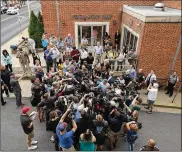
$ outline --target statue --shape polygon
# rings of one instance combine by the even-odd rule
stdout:
[[[25,42],[26,48],[27,46],[28,52],[30,49],[31,53],[36,53],[36,48],[35,50],[36,44],[34,40],[30,38],[26,38],[22,37],[22,40],[26,41]]]
[[[25,75],[30,74],[32,75],[31,69],[29,65],[30,61],[29,58],[28,53],[21,48],[19,48],[17,53],[16,56],[18,59],[19,57],[19,62],[23,70],[23,74],[21,78],[23,78]]]

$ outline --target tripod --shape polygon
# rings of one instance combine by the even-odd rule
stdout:
[[[181,83],[172,101],[172,103],[173,103],[181,87],[182,87],[182,83]]]

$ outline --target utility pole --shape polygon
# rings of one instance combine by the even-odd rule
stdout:
[[[58,30],[58,37],[60,37],[60,23],[59,10],[59,4],[58,0],[56,0],[56,10],[57,22],[58,28],[57,26]]]
[[[29,20],[30,18],[31,11],[30,8],[30,3],[29,2],[31,1],[27,0],[27,3],[29,15]]]
[[[176,50],[172,59],[172,61],[170,69],[169,74],[172,74],[174,71],[176,61],[181,49],[181,45],[182,35],[180,35],[180,36],[177,48],[176,49]]]

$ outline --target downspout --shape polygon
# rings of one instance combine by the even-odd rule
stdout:
[[[58,0],[56,0],[56,10],[57,22],[58,28],[57,26],[58,30],[58,39],[60,36],[60,23],[59,10],[59,4]]]

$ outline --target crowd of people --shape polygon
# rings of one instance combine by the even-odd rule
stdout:
[[[86,46],[86,40],[82,41],[84,43],[80,50],[73,46],[74,41],[70,33],[63,42],[62,37],[58,40],[52,35],[48,40],[47,34],[43,34],[42,43],[44,50],[44,57],[47,66],[46,73],[43,69],[39,58],[35,58],[33,70],[34,75],[31,79],[32,86],[31,89],[32,96],[30,100],[32,106],[37,108],[38,116],[40,122],[45,121],[45,131],[52,131],[53,135],[50,139],[54,142],[56,151],[101,151],[105,149],[112,150],[116,149],[118,138],[122,135],[129,147],[125,150],[133,151],[135,141],[138,137],[138,130],[142,128],[142,124],[139,120],[142,99],[139,92],[147,84],[148,106],[144,108],[148,109],[147,113],[151,114],[153,109],[153,105],[156,100],[158,91],[158,85],[156,76],[153,69],[146,78],[142,69],[137,72],[132,64],[128,69],[117,76],[114,75],[114,68],[111,66],[114,65],[112,58],[122,57],[124,61],[125,54],[119,52],[120,45],[118,44],[119,34],[118,30],[115,37],[116,46],[109,44],[104,39],[104,48],[99,41],[95,47],[95,52],[89,52]],[[22,109],[20,118],[23,129],[27,137],[27,142],[28,150],[32,150],[37,148],[37,141],[33,141],[34,133],[33,119],[30,114],[31,108],[22,104],[21,97],[21,88],[18,80],[12,70],[11,58],[7,51],[3,51],[4,58],[7,58],[7,64],[1,66],[1,90],[9,91],[15,94],[17,107]],[[139,150],[144,151],[155,151],[160,150],[155,145],[155,141],[151,138],[146,145]],[[169,81],[168,94],[172,95],[171,85],[175,86],[178,80],[175,71]],[[6,105],[3,96],[3,91],[1,91],[1,99],[2,105]],[[105,57],[102,56],[105,52]]]

